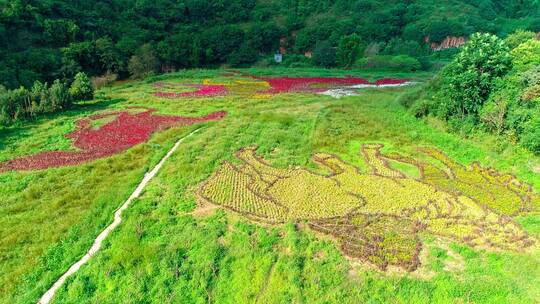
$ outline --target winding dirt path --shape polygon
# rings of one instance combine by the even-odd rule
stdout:
[[[114,229],[122,222],[121,214],[127,209],[132,201],[138,197],[139,197],[142,191],[151,179],[156,175],[163,165],[166,160],[174,153],[182,142],[200,130],[201,129],[196,129],[196,130],[177,141],[175,144],[161,160],[150,172],[146,173],[143,179],[131,195],[115,213],[113,222],[102,231],[97,237],[91,247],[83,257],[69,268],[52,286],[39,300],[37,304],[45,304],[50,303],[55,293],[63,284],[67,278],[79,270],[81,266],[85,264],[91,257],[99,251],[104,240],[110,233]]]

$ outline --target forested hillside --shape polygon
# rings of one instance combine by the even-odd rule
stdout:
[[[347,40],[360,41],[362,46],[359,54],[369,53],[372,57],[359,62],[360,66],[374,67],[387,66],[404,67],[410,70],[429,67],[426,57],[431,54],[426,42],[439,42],[450,36],[466,36],[478,31],[490,32],[503,36],[519,28],[540,32],[540,8],[537,0],[478,0],[470,1],[460,0],[434,1],[420,0],[396,1],[356,0],[322,0],[318,1],[298,0],[142,0],[138,1],[116,0],[89,1],[79,0],[0,0],[0,84],[8,88],[29,87],[37,80],[52,82],[56,79],[71,80],[77,72],[83,71],[90,76],[117,74],[120,78],[191,67],[208,67],[226,63],[235,66],[271,63],[270,56],[281,48],[286,54],[283,65],[303,66],[314,63],[321,66],[350,65],[354,58],[347,57]],[[303,56],[307,52],[313,52],[313,61]],[[383,55],[374,60],[373,55]]]

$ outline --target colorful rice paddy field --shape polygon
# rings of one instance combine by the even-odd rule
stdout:
[[[35,303],[67,269],[84,255],[100,232],[112,222],[114,211],[128,198],[142,179],[165,155],[179,139],[199,129],[184,141],[123,215],[124,221],[105,240],[102,248],[58,289],[52,303],[538,303],[540,298],[540,158],[488,135],[463,136],[448,133],[436,119],[416,120],[399,103],[424,84],[430,74],[360,74],[355,71],[251,69],[245,70],[194,70],[154,77],[138,82],[128,82],[98,91],[94,101],[81,103],[69,111],[0,130],[0,303]]]

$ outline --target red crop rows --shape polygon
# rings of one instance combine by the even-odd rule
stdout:
[[[401,79],[383,79],[377,80],[374,84],[365,79],[356,77],[350,77],[343,77],[345,78],[333,77],[278,77],[274,78],[270,77],[253,77],[270,83],[271,89],[261,93],[273,94],[291,92],[322,92],[327,90],[329,88],[318,88],[312,86],[319,84],[327,85],[331,87],[362,85],[372,85],[376,86],[394,84],[404,84],[409,80]]]
[[[139,113],[131,113],[127,111],[95,115],[78,121],[76,131],[66,134],[66,137],[71,138],[74,146],[80,151],[49,151],[0,163],[0,172],[11,170],[34,170],[73,165],[113,155],[124,151],[136,145],[147,141],[153,132],[169,127],[181,125],[187,125],[221,119],[225,116],[226,112],[215,112],[202,117],[190,117],[176,116],[154,115],[155,110],[149,110]],[[96,130],[92,126],[92,122],[100,119],[115,116],[114,120],[105,124]]]
[[[180,87],[190,87],[198,90],[191,92],[184,92],[180,93],[174,92],[157,92],[153,95],[157,97],[171,98],[194,97],[210,97],[225,96],[228,92],[227,88],[223,85],[210,85],[188,84],[175,84],[160,82],[158,82],[153,85],[157,88]]]

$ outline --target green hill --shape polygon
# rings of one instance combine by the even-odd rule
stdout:
[[[258,1],[254,0],[183,0],[133,1],[117,0],[105,1],[21,0],[7,1],[0,1],[0,84],[12,89],[21,85],[29,87],[36,80],[72,79],[79,70],[93,76],[110,72],[126,78],[129,74],[130,60],[137,54],[131,65],[134,71],[137,67],[137,58],[150,54],[150,69],[158,71],[195,67],[207,67],[228,63],[234,66],[250,65],[265,58],[282,48],[289,54],[302,54],[307,51],[313,51],[318,43],[328,40],[329,46],[337,46],[341,37],[356,33],[365,45],[380,43],[379,52],[392,55],[403,54],[418,58],[425,57],[424,41],[427,36],[431,41],[438,42],[449,36],[466,36],[479,30],[504,35],[518,28],[540,31],[540,8],[537,0],[505,1],[478,0],[472,1],[409,1],[341,0],[337,1],[277,0]],[[393,39],[395,44],[408,45],[405,49],[384,48]],[[285,60],[305,62],[305,58],[288,55]]]

